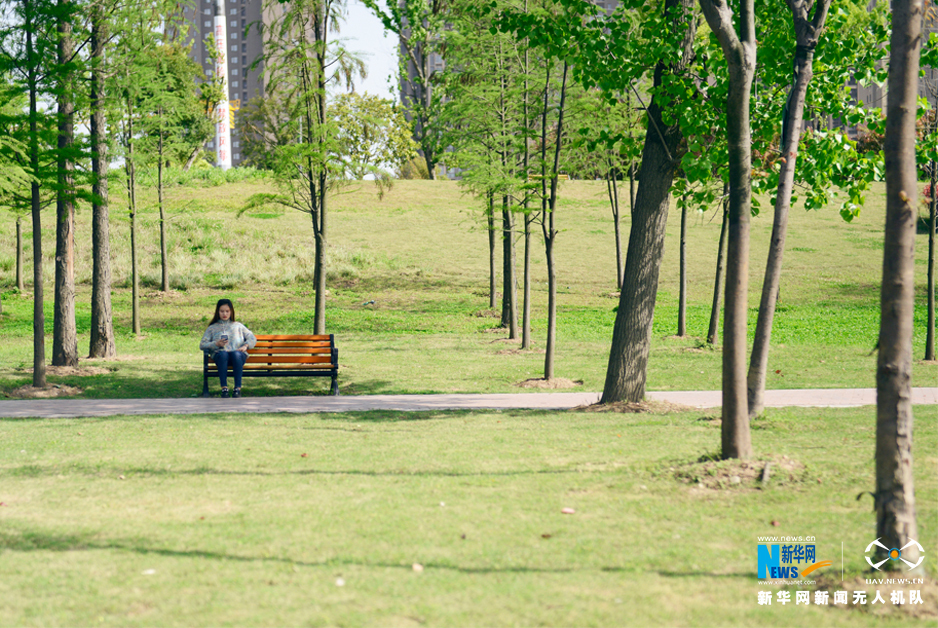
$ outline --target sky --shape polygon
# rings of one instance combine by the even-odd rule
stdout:
[[[390,86],[388,78],[397,73],[397,38],[391,34],[385,35],[383,26],[376,16],[358,0],[349,0],[347,17],[339,36],[345,40],[348,48],[362,54],[368,67],[368,76],[360,85],[356,83],[356,91],[377,95],[394,100],[398,99],[397,89]]]

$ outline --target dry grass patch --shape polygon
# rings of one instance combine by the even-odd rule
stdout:
[[[80,395],[83,391],[79,388],[65,385],[54,384],[41,388],[37,388],[30,385],[24,385],[9,392],[10,397],[18,399],[39,399],[65,397]]]
[[[631,402],[599,403],[587,406],[582,406],[574,409],[572,411],[585,412],[641,413],[656,414],[664,414],[697,411],[699,409],[684,405],[664,401],[652,400],[647,400],[639,402]]]
[[[539,389],[553,390],[574,388],[583,385],[583,380],[572,380],[565,378],[553,378],[548,380],[543,378],[533,378],[518,382],[515,386],[520,388]]]
[[[806,482],[807,469],[804,464],[786,456],[747,461],[714,459],[714,456],[707,455],[692,463],[668,468],[681,483],[693,485],[698,489],[717,490],[732,488],[740,488],[755,489],[770,486]]]

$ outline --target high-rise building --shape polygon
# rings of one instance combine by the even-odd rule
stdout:
[[[256,68],[251,69],[251,65],[262,57],[264,46],[261,24],[263,12],[263,0],[225,0],[227,35],[227,50],[229,98],[233,121],[231,129],[231,146],[232,166],[238,166],[242,163],[240,130],[238,123],[238,109],[251,98],[264,95],[263,62],[259,62]],[[213,33],[215,10],[215,0],[197,0],[195,4],[195,14],[191,14],[192,8],[188,9],[186,14],[193,26],[193,38],[197,40],[191,47],[191,57],[202,67],[205,78],[210,79],[214,74],[214,63],[210,55],[207,40]],[[214,151],[214,140],[205,145],[210,151]]]

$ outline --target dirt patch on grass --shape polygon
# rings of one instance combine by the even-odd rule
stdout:
[[[583,380],[572,380],[564,378],[554,378],[547,380],[540,378],[532,378],[515,384],[515,387],[533,389],[547,389],[551,390],[572,388],[583,385]]]
[[[589,412],[634,413],[665,414],[694,411],[698,410],[692,407],[664,401],[650,400],[639,402],[620,402],[603,404],[599,403],[588,406],[583,406],[573,409],[574,411],[585,412]]]
[[[25,385],[10,391],[9,397],[19,399],[39,399],[63,397],[68,397],[78,395],[84,392],[80,388],[57,384],[47,386],[44,388],[36,388],[30,385]]]
[[[773,457],[769,459],[750,461],[728,460],[719,460],[708,454],[695,462],[668,468],[677,480],[703,490],[719,490],[740,488],[753,490],[765,487],[806,482],[807,469],[805,465],[787,456]]]
[[[491,309],[486,309],[477,311],[472,314],[473,317],[482,318],[500,318],[501,314],[499,311]]]
[[[830,591],[829,607],[843,611],[882,617],[892,617],[899,616],[925,620],[933,620],[938,618],[938,579],[924,576],[924,583],[893,585],[866,584],[866,576],[860,576],[842,581],[837,577],[826,573],[815,578],[815,590]],[[848,604],[833,604],[833,593],[837,591],[848,591]],[[901,572],[890,574],[875,571],[877,575],[867,577],[903,579],[909,577]],[[855,590],[866,592],[867,604],[853,604]],[[904,604],[891,604],[892,591],[903,591]],[[912,590],[919,590],[923,604],[909,604]],[[878,589],[886,604],[871,604]],[[914,578],[923,578],[921,573]]]
[[[87,376],[108,374],[112,372],[112,369],[98,366],[80,366],[76,367],[64,366],[58,366],[46,365],[46,374],[53,376]],[[22,369],[26,373],[33,373],[33,368]]]
[[[497,351],[494,355],[516,355],[539,354],[544,354],[546,350],[540,349],[522,349],[505,349]]]

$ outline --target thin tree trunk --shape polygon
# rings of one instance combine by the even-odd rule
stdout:
[[[602,399],[602,403],[625,401],[642,401],[645,394],[647,367],[659,273],[663,256],[665,233],[670,202],[670,192],[683,138],[679,125],[666,125],[659,101],[653,97],[647,111],[648,126],[644,142],[638,188],[633,210],[623,278]],[[696,33],[696,21],[693,17],[693,0],[665,0],[665,15],[679,28],[684,29],[681,60],[672,65],[660,61],[655,68],[654,86],[661,86],[664,72],[683,73],[692,58],[692,46]]]
[[[556,140],[552,172],[548,214],[542,224],[544,232],[546,257],[548,276],[548,314],[544,377],[548,381],[554,378],[555,349],[556,345],[556,268],[554,254],[554,247],[558,233],[555,227],[558,189],[559,162],[562,142],[567,80],[569,66],[565,60],[563,68],[557,126],[556,131]]]
[[[91,141],[93,177],[92,186],[92,206],[93,218],[92,249],[93,261],[90,340],[89,358],[108,358],[116,355],[111,299],[111,273],[109,231],[108,144],[106,134],[106,121],[104,79],[106,58],[105,43],[108,39],[108,26],[100,3],[94,3],[92,7],[91,64]]]
[[[55,270],[55,285],[52,364],[58,366],[78,366],[77,334],[75,316],[74,249],[75,220],[73,163],[74,125],[74,93],[71,77],[72,71],[64,67],[71,62],[73,52],[71,17],[67,0],[59,0],[58,7],[63,14],[59,16],[57,25],[58,39],[58,63],[61,71],[67,75],[59,79],[59,93],[57,97],[58,121],[58,153],[57,157],[58,185],[56,192],[56,212],[57,216]]]
[[[517,284],[515,272],[516,261],[515,256],[513,216],[509,208],[509,200],[507,196],[502,197],[502,216],[503,264],[503,288],[502,311],[502,325],[509,329],[509,339],[516,339],[518,335],[516,299],[516,292]]]
[[[133,133],[133,109],[129,106],[128,127],[128,154],[125,166],[127,177],[129,211],[130,221],[132,293],[132,325],[133,333],[138,336],[141,334],[141,329],[139,299],[139,280],[137,248],[137,231],[135,171]]]
[[[687,200],[685,196],[682,208],[681,217],[679,253],[679,270],[680,278],[678,323],[677,336],[682,337],[686,336],[686,316],[687,294],[687,274],[686,245],[687,219]]]
[[[531,345],[531,232],[531,227],[532,217],[528,215],[526,206],[524,218],[524,274],[523,283],[524,301],[522,317],[522,344],[521,348],[525,350],[530,349]],[[524,203],[527,204],[527,198]]]
[[[33,251],[33,347],[34,351],[33,370],[33,387],[43,388],[47,385],[45,361],[44,310],[43,303],[44,299],[42,257],[40,186],[38,180],[40,169],[37,101],[38,97],[38,64],[33,44],[35,25],[33,11],[35,7],[30,0],[26,0],[24,4],[27,63],[27,79],[29,91],[29,134],[30,170],[34,178],[31,184],[31,207]]]
[[[497,303],[497,291],[496,238],[494,212],[494,192],[488,191],[488,208],[486,217],[487,221],[489,246],[489,309],[495,310]]]
[[[938,177],[938,163],[932,161],[931,187],[932,193],[929,208],[928,237],[927,288],[927,324],[925,360],[933,361],[936,359],[935,346],[936,319],[935,264],[936,217],[938,219],[938,195],[936,195],[936,184]]]
[[[607,191],[613,216],[616,253],[616,273],[617,271],[616,286],[617,290],[621,290],[622,284],[623,263],[621,245],[620,217],[619,212],[617,192],[615,189],[615,169],[610,169],[607,174]]]
[[[881,544],[880,559],[886,558],[890,548],[901,548],[903,559],[914,563],[919,555],[918,547],[909,540],[918,539],[913,478],[913,410],[911,402],[912,350],[914,304],[914,255],[917,190],[916,154],[916,109],[921,37],[922,3],[909,0],[895,0],[892,5],[892,27],[887,99],[887,117],[884,147],[886,184],[886,214],[883,271],[881,287],[881,325],[879,334],[877,367],[876,480],[875,500],[877,536]],[[897,561],[886,561],[885,568],[896,569],[900,567]]]
[[[724,0],[700,0],[701,7],[708,24],[720,42],[729,71],[729,90],[726,103],[729,162],[730,202],[724,325],[722,401],[722,457],[746,460],[752,456],[746,385],[747,314],[750,215],[751,211],[751,162],[750,95],[756,60],[756,49],[753,0],[741,0],[739,7],[739,35],[736,30],[733,13]]]
[[[707,337],[707,342],[713,346],[718,343],[721,302],[724,267],[724,257],[728,227],[729,205],[729,185],[726,181],[724,185],[722,207],[723,205],[721,230],[718,247],[718,254],[710,320]]]
[[[782,154],[773,225],[756,329],[747,378],[747,400],[749,417],[754,418],[763,412],[770,342],[773,322],[779,291],[788,217],[793,192],[798,146],[800,141],[806,93],[813,74],[813,56],[826,19],[827,11],[831,0],[817,0],[813,21],[808,19],[808,9],[804,0],[788,0],[793,14],[797,43],[794,67],[794,79],[785,108],[781,142]]]
[[[164,293],[170,290],[169,282],[167,246],[163,182],[163,144],[162,129],[161,127],[158,139],[158,166],[157,170],[158,178],[158,200],[160,220],[160,239],[161,261],[161,289]],[[162,128],[162,107],[160,107],[158,114],[161,120],[161,126]]]
[[[23,244],[22,221],[22,216],[17,216],[16,223],[16,282],[17,290],[21,293],[25,291],[24,272],[24,251]]]

